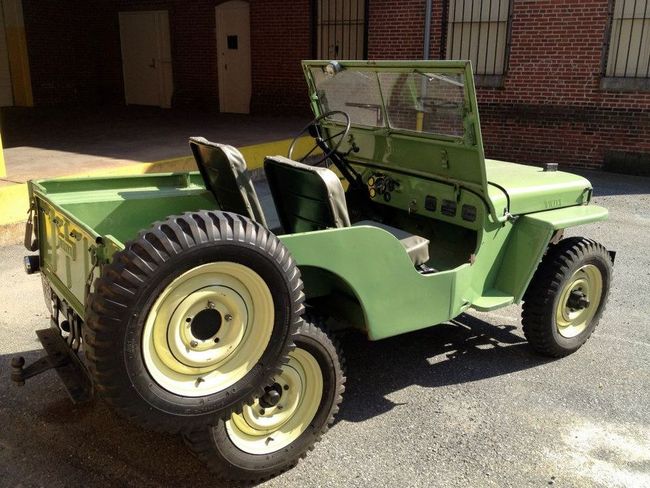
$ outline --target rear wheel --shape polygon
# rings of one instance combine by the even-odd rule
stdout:
[[[612,261],[606,249],[601,245],[588,239],[575,237],[563,240],[550,248],[538,268],[525,294],[522,315],[522,322],[524,333],[533,349],[542,354],[553,357],[560,357],[570,354],[582,346],[593,332],[604,310],[612,276]]]
[[[294,466],[315,444],[333,421],[343,395],[345,378],[342,369],[340,354],[334,344],[322,330],[306,321],[294,338],[296,347],[290,354],[290,359],[260,397],[238,414],[232,414],[229,419],[219,421],[214,427],[191,433],[185,437],[189,446],[219,477],[230,480],[257,481],[276,475]]]
[[[86,353],[97,391],[117,410],[146,427],[169,432],[192,430],[215,422],[215,414],[227,415],[242,408],[243,403],[257,395],[288,359],[288,353],[293,346],[291,336],[301,322],[303,293],[299,273],[288,251],[277,238],[262,226],[242,216],[223,212],[203,211],[171,217],[142,233],[104,267],[88,302],[84,340]]]

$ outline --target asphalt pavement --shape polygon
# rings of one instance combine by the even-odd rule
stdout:
[[[650,487],[650,184],[650,179],[585,171],[595,187],[595,202],[610,209],[609,221],[572,229],[570,234],[590,237],[617,251],[614,280],[608,307],[595,334],[580,351],[564,359],[551,361],[535,355],[525,343],[519,322],[520,307],[513,306],[486,314],[471,312],[453,321],[426,330],[374,343],[352,333],[343,339],[348,375],[347,390],[337,423],[308,457],[293,470],[262,485],[271,487],[388,486],[466,487],[471,486]],[[225,486],[208,473],[177,437],[146,432],[114,415],[101,401],[74,407],[53,371],[29,380],[24,388],[9,383],[9,360],[18,353],[33,361],[41,352],[33,330],[49,326],[39,276],[26,276],[22,269],[23,247],[11,246],[0,249],[0,487],[134,486],[216,487]]]

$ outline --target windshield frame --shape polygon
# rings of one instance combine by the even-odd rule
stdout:
[[[472,112],[471,100],[475,97],[475,90],[470,62],[466,61],[345,61],[339,62],[343,70],[349,69],[356,71],[373,73],[378,85],[381,102],[381,112],[384,126],[371,126],[353,122],[351,126],[357,129],[379,134],[401,134],[408,137],[424,138],[468,145],[474,145],[478,142],[474,120],[478,116]],[[379,75],[381,73],[416,74],[428,78],[432,75],[460,75],[463,81],[463,135],[456,135],[414,130],[391,126],[389,112],[384,98],[385,94]],[[308,85],[311,105],[315,115],[322,115],[325,111],[318,96],[316,81],[313,76],[311,70],[316,68],[324,70],[331,61],[323,60],[307,60],[302,62],[303,68]],[[342,123],[335,120],[327,120],[324,126],[337,126]]]

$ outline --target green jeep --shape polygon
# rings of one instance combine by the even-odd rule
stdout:
[[[182,433],[192,449],[222,478],[258,480],[288,469],[311,448],[334,420],[345,387],[341,355],[332,334],[344,328],[359,328],[373,341],[443,323],[472,308],[484,312],[523,301],[522,325],[531,347],[539,353],[557,358],[574,352],[589,338],[602,314],[610,286],[614,253],[588,238],[562,238],[565,228],[606,219],[608,210],[591,204],[592,188],[588,180],[547,165],[543,168],[485,159],[471,65],[466,61],[395,62],[305,61],[303,67],[315,119],[302,131],[314,138],[313,150],[298,155],[293,143],[287,156],[267,156],[263,167],[281,225],[270,227],[241,153],[233,147],[193,137],[190,142],[200,173],[30,181],[31,215],[26,234],[26,246],[39,254],[26,257],[27,272],[40,271],[47,304],[51,312],[51,327],[37,332],[47,352],[45,359],[26,367],[22,358],[14,359],[12,377],[18,384],[48,368],[56,368],[75,402],[100,394],[116,411],[150,429]]]

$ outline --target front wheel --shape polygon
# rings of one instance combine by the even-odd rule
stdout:
[[[259,481],[281,473],[295,465],[314,445],[329,428],[341,402],[345,379],[342,369],[340,354],[331,339],[318,326],[306,321],[294,337],[296,348],[290,353],[289,360],[262,395],[240,413],[231,415],[228,419],[219,421],[214,427],[197,431],[185,436],[186,443],[199,458],[220,478],[239,481]]]
[[[604,310],[612,277],[612,260],[606,249],[601,245],[589,239],[576,237],[563,240],[550,248],[540,264],[525,294],[522,315],[522,323],[525,336],[533,349],[544,355],[552,357],[561,357],[570,354],[580,348],[592,334]]]

